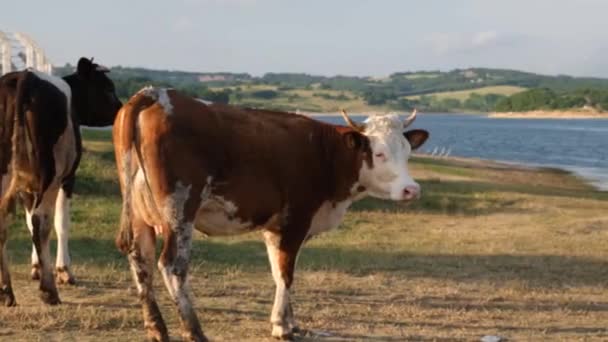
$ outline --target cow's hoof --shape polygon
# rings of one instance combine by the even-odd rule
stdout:
[[[56,283],[58,284],[62,284],[75,285],[76,283],[74,276],[72,275],[67,266],[63,266],[65,267],[57,267],[56,270]]]
[[[152,342],[169,342],[170,340],[168,336],[163,336],[159,334],[153,334],[149,332],[146,337],[145,341]]]
[[[0,289],[0,301],[2,301],[3,302],[5,306],[10,307],[16,306],[16,302],[12,289],[13,288],[7,287],[6,288]]]
[[[276,339],[282,340],[293,341],[294,339],[293,329],[288,329],[285,327],[278,325],[274,325],[273,327],[271,336]]]
[[[31,279],[34,280],[40,280],[41,277],[40,272],[40,268],[39,264],[34,264],[32,265],[31,274]]]
[[[166,328],[162,329],[158,329],[154,327],[149,327],[145,330],[147,331],[147,336],[146,340],[148,341],[159,342],[166,342],[170,341],[170,339]]]
[[[273,336],[277,339],[285,341],[294,341],[294,334],[290,332],[291,333],[287,333],[280,336]]]
[[[183,336],[184,341],[193,342],[207,342],[209,341],[205,335],[203,334],[198,334],[184,333]]]
[[[43,291],[40,293],[40,297],[45,304],[52,305],[56,305],[61,304],[57,291]]]

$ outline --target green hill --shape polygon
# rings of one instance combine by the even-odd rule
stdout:
[[[509,104],[510,96],[516,96],[528,89],[547,89],[559,99],[554,101],[557,107],[578,106],[591,101],[580,101],[587,95],[608,92],[608,79],[559,75],[551,76],[513,70],[481,68],[458,69],[446,72],[440,71],[397,72],[383,78],[336,75],[332,76],[313,75],[302,73],[267,73],[262,76],[255,76],[245,73],[215,72],[192,72],[124,67],[111,67],[111,77],[115,80],[118,94],[122,98],[127,98],[143,86],[151,84],[174,87],[195,96],[221,102],[229,102],[234,104],[296,111],[331,112],[343,108],[353,111],[394,111],[409,110],[414,107],[427,111],[495,111],[499,102],[504,110],[517,107]],[[73,71],[74,66],[68,65],[54,69],[56,74],[62,75]]]

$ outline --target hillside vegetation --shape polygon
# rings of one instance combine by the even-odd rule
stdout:
[[[608,89],[582,89],[560,93],[547,88],[537,88],[518,93],[497,102],[495,110],[499,112],[507,112],[514,111],[518,112],[542,109],[547,110],[561,110],[586,107],[595,109],[601,111],[608,111]]]
[[[322,76],[297,73],[267,73],[259,77],[244,73],[218,73],[190,72],[121,67],[113,67],[110,74],[115,82],[119,97],[126,99],[147,84],[173,87],[194,96],[217,102],[284,110],[327,113],[345,108],[352,112],[410,111],[414,107],[424,111],[473,111],[477,112],[530,110],[537,109],[565,109],[589,106],[604,111],[608,105],[608,79],[561,76],[549,76],[511,70],[474,68],[444,72],[440,71],[398,72],[383,78],[347,76]],[[72,71],[74,66],[67,65],[54,71],[61,76]]]

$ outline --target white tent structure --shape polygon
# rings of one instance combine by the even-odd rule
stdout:
[[[13,33],[0,31],[0,76],[10,72],[29,68],[50,74],[52,73],[52,65],[49,61],[44,51],[31,37],[24,33],[20,32]]]

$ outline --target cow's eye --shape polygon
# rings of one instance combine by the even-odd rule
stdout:
[[[376,153],[375,156],[376,158],[381,159],[386,159],[385,154],[383,153]]]

